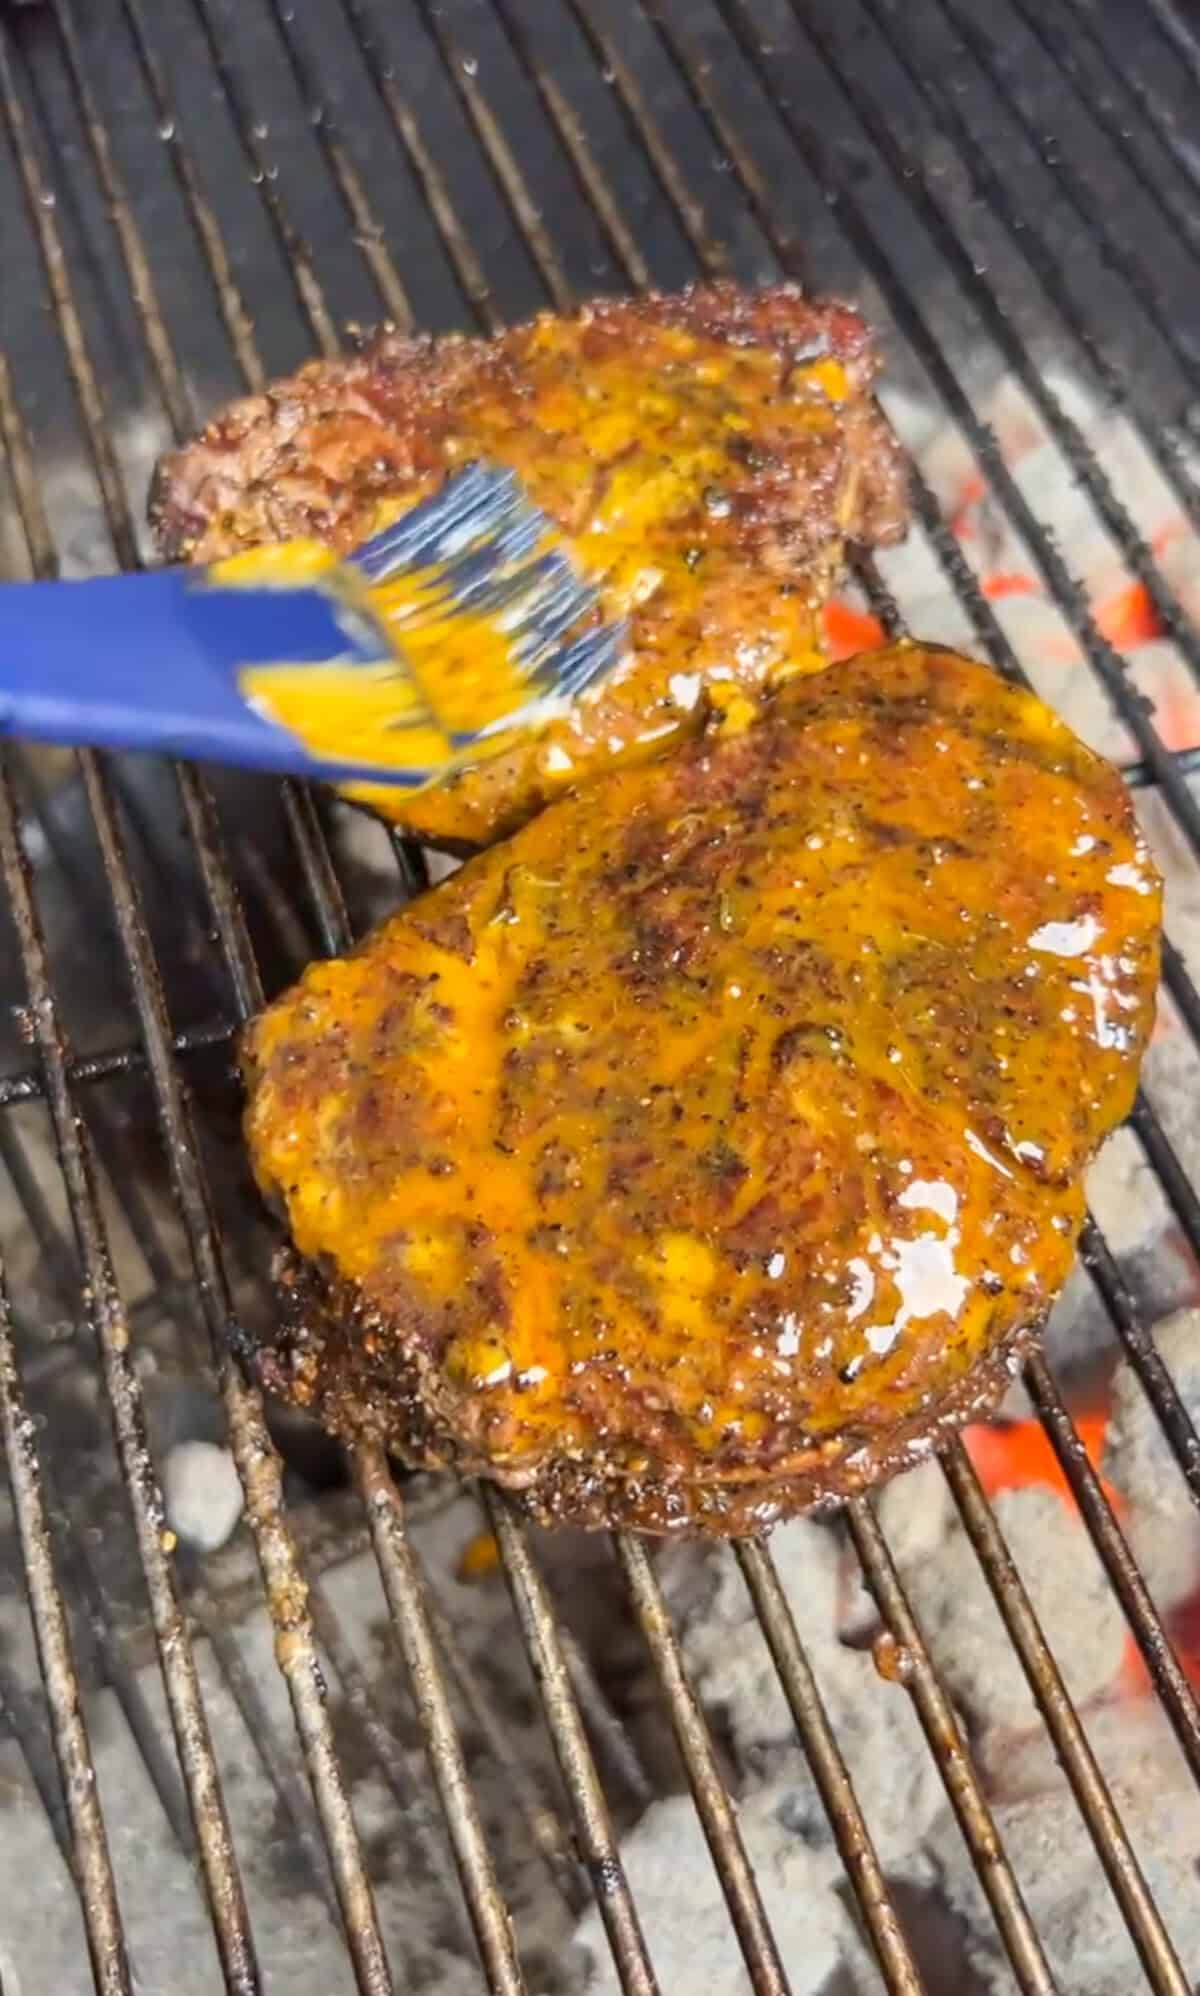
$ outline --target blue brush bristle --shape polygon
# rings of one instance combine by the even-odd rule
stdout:
[[[448,480],[440,491],[358,549],[351,561],[375,587],[406,574],[424,581],[431,611],[441,615],[458,611],[488,618],[509,637],[514,666],[529,689],[529,707],[573,698],[615,666],[625,641],[623,627],[595,625],[566,643],[571,633],[598,611],[598,591],[576,571],[567,554],[555,545],[559,535],[548,517],[529,502],[514,472],[474,463]]]

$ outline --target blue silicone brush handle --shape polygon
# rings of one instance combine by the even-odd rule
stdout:
[[[403,773],[317,760],[289,732],[255,711],[238,690],[238,670],[252,665],[341,663],[369,666],[391,655],[388,639],[369,619],[310,585],[266,588],[216,586],[196,570],[171,569],[70,582],[0,585],[0,732],[61,744],[137,749],[327,780],[366,775],[403,783]]]

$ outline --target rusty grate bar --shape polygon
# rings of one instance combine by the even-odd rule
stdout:
[[[129,1996],[132,1986],[106,1832],[96,1790],[95,1770],[85,1719],[79,1702],[73,1646],[58,1580],[32,1421],[27,1409],[17,1365],[7,1293],[0,1273],[0,1423],[32,1613],[66,1808],[72,1831],[72,1847],[94,1979],[103,1996]]]
[[[737,1546],[738,1560],[800,1737],[806,1751],[844,1863],[889,1989],[903,1996],[911,1996],[923,1986],[899,1921],[873,1842],[825,1708],[817,1681],[797,1632],[791,1609],[767,1547],[757,1540]]]
[[[994,79],[1000,92],[1055,174],[1084,224],[1101,258],[1120,276],[1185,374],[1195,374],[1198,351],[1162,294],[1155,273],[1140,254],[1129,247],[1113,226],[1113,220],[1070,164],[1038,133],[1020,102],[1017,90],[1006,83],[998,69],[990,42],[977,31],[969,16],[949,0],[936,2],[984,71]],[[1015,0],[1014,7],[1028,26],[1030,18]],[[1070,69],[1062,71],[1070,83]]]
[[[1157,1908],[1029,1598],[962,1443],[954,1443],[943,1456],[943,1468],[961,1516],[1075,1795],[1112,1889],[1119,1902],[1152,1986],[1178,1996],[1187,1996],[1188,1981]]]
[[[1020,1988],[1030,1996],[1049,1996],[1055,1987],[1043,1948],[1000,1840],[948,1696],[937,1675],[872,1507],[858,1498],[847,1505],[847,1519],[866,1581],[892,1641],[900,1668],[990,1904]]]
[[[73,1116],[72,1088],[139,1066],[150,1073],[211,1330],[220,1351],[232,1311],[176,1054],[221,1042],[234,1024],[172,1034],[104,766],[89,758],[85,766],[142,1030],[142,1047],[74,1062],[56,1029],[46,959],[21,861],[12,793],[0,797],[0,853],[50,1022],[45,1083],[60,1120]],[[362,1459],[358,1477],[490,1987],[520,1989],[520,1969],[468,1782],[424,1587],[405,1536],[401,1500],[382,1463]],[[964,1459],[952,1452],[946,1466],[957,1501],[1154,1988],[1178,1993],[1186,1985],[990,1512]],[[938,355],[936,339],[844,185],[838,208],[848,235],[1035,555],[1051,594],[1084,638],[1090,663],[1139,743],[1141,780],[1158,784],[1193,850],[1200,851],[1200,813],[1184,780],[1186,768],[1136,706],[1065,565]],[[599,1892],[623,1987],[644,1992],[655,1987],[550,1602],[520,1529],[497,1503],[492,1514],[587,1863]],[[909,1685],[1024,1990],[1052,1988],[1045,1960],[871,1510],[856,1504],[849,1519],[868,1580],[910,1665]],[[747,1547],[742,1566],[890,1990],[921,1986],[850,1784],[766,1553]],[[660,1677],[756,1990],[787,1987],[654,1572],[640,1543],[622,1538],[616,1548]],[[0,32],[0,90],[117,555],[132,563],[137,551],[103,405],[3,28]],[[1136,1567],[1041,1360],[1030,1366],[1030,1387],[1191,1764],[1200,1771],[1197,1710]],[[186,383],[164,329],[152,275],[82,57],[69,0],[54,0],[58,30],[165,412],[178,431],[187,419]],[[298,1636],[297,1717],[364,1989],[389,1987],[361,1858],[324,1727],[305,1690],[318,1666],[310,1618],[306,1609],[282,1633]],[[514,140],[442,8],[419,9],[547,296],[562,305],[572,296],[562,254],[534,199]],[[122,0],[142,71],[243,379],[253,388],[264,378],[249,311],[179,122],[171,87],[140,0]],[[506,317],[414,106],[377,56],[372,15],[364,0],[342,0],[346,21],[429,206],[467,304],[486,328]],[[555,134],[578,193],[631,284],[644,283],[651,261],[564,88],[541,60],[534,30],[512,0],[495,12]],[[209,1],[195,0],[210,56],[234,117],[252,181],[292,269],[297,296],[320,351],[336,350],[335,316],[315,264],[290,220],[273,162]],[[319,90],[319,72],[287,10],[272,2],[272,18],[316,128],[334,199],[341,201],[385,310],[409,312],[408,289],[383,244],[364,182]],[[595,0],[571,0],[571,13],[610,72],[634,138],[701,265],[720,270],[728,260]],[[668,7],[646,8],[729,160],[748,204],[785,270],[801,268],[782,202],[721,105],[719,87]],[[261,990],[210,794],[194,771],[178,772],[184,810],[240,1020],[260,1002]],[[253,1497],[267,1578],[302,1587],[271,1457],[259,1456],[254,1397],[227,1371],[225,1407]],[[1117,497],[1048,402],[1042,410],[1067,456],[1086,470],[1085,487],[1196,667],[1200,648]],[[1094,1242],[1098,1284],[1194,1487],[1197,1440],[1172,1384]],[[289,788],[285,805],[325,948],[345,948],[351,933],[336,873],[308,794]],[[917,517],[983,644],[1011,671],[1018,664],[927,489],[916,481]],[[1200,1242],[1196,1197],[1148,1103],[1133,1125],[1194,1247]],[[730,58],[757,69],[801,159],[822,173],[761,58],[748,7],[729,0]],[[84,1134],[63,1152],[81,1247],[104,1265]],[[1168,983],[1190,1025],[1200,1023],[1200,1002],[1179,958],[1168,953]],[[977,307],[985,297],[945,223],[938,239]],[[4,439],[28,488],[37,489],[7,394]],[[44,1092],[33,1073],[0,1084],[0,1105]],[[879,152],[902,175],[906,164],[885,124],[867,127]],[[130,1494],[138,1517],[154,1518],[155,1491],[135,1478]],[[99,1328],[115,1347],[120,1305],[110,1288]],[[204,1748],[181,1755],[190,1790],[205,1778]],[[810,9],[802,22],[828,61],[830,44]],[[420,880],[410,849],[398,846],[406,889]],[[1143,434],[1177,471],[1169,440],[1150,427]],[[1077,337],[1098,370],[1104,356],[1082,323]],[[863,578],[885,611],[888,601],[868,567]],[[845,79],[859,118],[862,95]]]
[[[720,1775],[708,1727],[685,1673],[680,1647],[660,1585],[642,1540],[622,1532],[614,1537],[615,1548],[638,1619],[655,1664],[693,1796],[742,1949],[755,1996],[787,1996],[789,1985],[763,1905],[758,1883],[746,1853],[729,1793]]]
[[[1100,388],[1115,406],[1129,406],[1129,386],[1121,370],[1111,362],[1084,312],[1077,306],[1034,216],[1015,216],[1003,181],[972,131],[931,52],[913,45],[897,30],[895,9],[890,0],[863,0],[865,12],[967,166],[975,188],[1008,235],[1084,355]],[[991,287],[975,281],[980,276],[950,225],[935,221],[937,235],[961,281],[966,280],[986,310],[986,322],[1044,415],[1051,411],[1056,432],[1076,456],[1082,448],[1085,466],[1092,456],[1078,428],[1045,389],[1018,336],[1013,331]],[[1192,638],[1190,623],[1172,592],[1164,592],[1157,562],[1138,534],[1126,536],[1127,513],[1102,477],[1097,479],[1098,506],[1137,565],[1136,571],[1172,635],[1182,631],[1185,644]],[[1178,438],[1168,426],[1147,422],[1141,426],[1149,451],[1190,520],[1200,520],[1200,489]],[[890,160],[920,191],[920,212],[928,219],[939,214],[934,177],[907,151],[889,145]],[[1075,177],[1056,159],[1056,177],[1068,192],[1075,187]],[[967,40],[967,34],[948,5],[941,10]],[[1080,212],[1086,226],[1095,234],[1095,216]],[[989,63],[987,72],[1010,102]],[[847,72],[839,62],[837,73],[844,86]],[[967,45],[979,48],[973,35]]]
[[[549,1593],[529,1551],[525,1530],[501,1496],[487,1492],[484,1499],[487,1517],[499,1544],[516,1614],[544,1701],[547,1720],[564,1783],[574,1805],[578,1847],[593,1886],[624,1989],[632,1996],[657,1996],[658,1984],[646,1948],[570,1676]]]
[[[222,1387],[230,1433],[279,1636],[278,1655],[288,1686],[335,1877],[347,1935],[362,1988],[382,1992],[392,1987],[371,1892],[330,1729],[312,1625],[293,1541],[281,1511],[281,1466],[264,1424],[258,1394],[245,1386],[230,1363],[232,1308],[216,1243],[210,1199],[200,1174],[183,1086],[174,1064],[157,973],[101,759],[84,753],[80,764],[112,894],[182,1218],[187,1227]],[[230,1987],[257,1987],[257,1971],[213,1754],[188,1651],[191,1683],[173,1660],[184,1623],[164,1542],[162,1503],[141,1438],[135,1378],[126,1363],[129,1383],[116,1382],[131,1404],[119,1437],[131,1494],[144,1489],[145,1518],[137,1517],[149,1584],[162,1595],[160,1622],[165,1658],[181,1677],[179,1733],[188,1746],[189,1790],[221,1937],[223,1961]],[[36,160],[30,147],[21,167],[30,199],[41,211],[39,230],[60,313],[77,334],[69,349],[81,405],[98,468],[109,456],[99,389],[91,367]],[[131,527],[114,466],[105,492],[114,542],[129,564],[136,559]],[[90,1261],[80,1240],[93,1289],[111,1290],[110,1311],[119,1311],[102,1237]],[[10,71],[0,68],[14,141],[26,137]],[[44,997],[29,984],[42,1053],[50,1064],[41,1024],[43,1003],[54,1011],[43,962]],[[97,161],[115,209],[120,196],[106,154]],[[56,1115],[60,1145],[67,1143],[61,1118],[70,1116],[65,1097]],[[149,313],[144,294],[136,301]]]
[[[1102,32],[1103,23],[1093,21],[1090,8],[1078,0],[1066,0],[1073,32],[1097,52],[1110,78],[1131,96],[1146,130],[1152,133],[1176,172],[1194,189],[1200,188],[1200,170],[1187,142],[1153,88],[1145,81],[1126,48],[1124,63],[1115,58]],[[1192,248],[1200,241],[1195,212],[1185,196],[1180,196],[1161,182],[1157,168],[1145,169],[1134,152],[1126,154],[1150,196],[1164,205]],[[1063,72],[1073,77],[1074,51],[1062,39],[1057,38],[1046,43]],[[1126,132],[1117,124],[1110,135],[1125,150]],[[1092,104],[1096,115],[1104,115],[1105,106]]]
[[[519,1996],[525,1987],[508,1916],[498,1887],[457,1734],[418,1566],[406,1535],[402,1499],[388,1471],[382,1451],[364,1446],[358,1456],[357,1479],[371,1528],[382,1579],[411,1680],[433,1772],[490,1987],[504,1996]]]
[[[145,1445],[141,1389],[133,1363],[125,1313],[113,1279],[107,1237],[96,1196],[94,1170],[86,1128],[76,1116],[66,1069],[66,1050],[7,774],[0,781],[0,865],[16,923],[39,1049],[46,1067],[48,1091],[95,1332],[158,1639],[164,1680],[226,1980],[231,1990],[250,1992],[259,1987],[248,1916],[198,1685],[187,1623],[167,1547],[162,1498]]]

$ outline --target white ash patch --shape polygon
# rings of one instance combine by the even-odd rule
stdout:
[[[1131,1939],[1076,1806],[1047,1742],[1040,1741],[1021,1752],[1006,1751],[999,1773],[1009,1792],[995,1803],[996,1824],[1048,1956],[1050,1969],[1062,1996],[1127,1996],[1144,1982]],[[1200,1921],[1196,1886],[1200,1855],[1200,1795],[1184,1766],[1166,1721],[1152,1701],[1126,1701],[1090,1718],[1089,1733],[1154,1898],[1185,1963],[1194,1964],[1200,1952]],[[956,1825],[947,1817],[930,1846],[945,1897],[967,1924],[965,1966],[989,1995],[1008,1996],[1014,1987],[1012,1971]]]
[[[1124,1360],[1114,1376],[1112,1414],[1105,1441],[1104,1472],[1129,1503],[1126,1532],[1160,1608],[1166,1612],[1190,1596],[1200,1582],[1200,1520],[1173,1451],[1131,1364]],[[1200,1310],[1187,1307],[1157,1326],[1153,1335],[1158,1350],[1193,1422],[1200,1420]]]
[[[226,1448],[199,1439],[177,1443],[169,1452],[163,1464],[163,1495],[169,1524],[180,1538],[205,1551],[216,1550],[230,1538],[240,1519],[244,1504],[244,1493],[231,1452]]]
[[[1174,1224],[1165,1194],[1135,1135],[1126,1127],[1111,1135],[1087,1172],[1086,1189],[1089,1207],[1113,1253],[1122,1258],[1157,1249]],[[1182,1279],[1182,1274],[1174,1276],[1174,1283]]]
[[[930,1556],[940,1549],[956,1520],[953,1499],[939,1462],[931,1458],[885,1484],[877,1502],[877,1516],[894,1557],[901,1566],[912,1565]]]
[[[691,1796],[677,1796],[654,1804],[622,1845],[622,1855],[661,1989],[680,1993],[702,1987],[706,1996],[750,1996],[751,1984]],[[847,1993],[880,1991],[882,1982],[835,1886],[842,1872],[836,1852],[816,1851],[793,1832],[781,1816],[782,1805],[773,1786],[759,1791],[739,1810],[739,1828],[758,1879],[766,1913],[788,1972],[792,1996],[824,1996],[840,1972]],[[597,1910],[589,1909],[575,1936],[592,1960],[584,1986],[587,1996],[616,1996],[619,1987]]]
[[[1122,1665],[1125,1623],[1088,1534],[1075,1512],[1044,1486],[1032,1485],[997,1495],[992,1507],[1074,1700],[1081,1705],[1094,1700],[1112,1684]],[[969,1539],[956,1515],[937,1555],[899,1563],[914,1609],[942,1679],[969,1718],[973,1734],[1018,1731],[1038,1723],[1033,1698]]]
[[[1139,823],[1165,881],[1165,926],[1170,937],[1184,957],[1193,976],[1200,977],[1200,868],[1185,836],[1157,789],[1147,788],[1133,793]],[[1200,783],[1193,776],[1188,783],[1193,795],[1200,795]],[[1200,741],[1200,726],[1186,738],[1188,745]]]
[[[1136,1985],[1123,1929],[938,1464],[929,1461],[888,1485],[878,1498],[882,1523],[937,1667],[966,1724],[975,1760],[1066,1996],[1123,1996]],[[877,1626],[870,1600],[850,1579],[849,1555],[837,1527],[802,1519],[775,1532],[772,1553],[885,1873],[903,1901],[905,1922],[929,1988],[961,1996],[1010,1989],[1012,1976],[904,1684],[881,1675],[863,1642]],[[735,1560],[726,1547],[668,1548],[660,1568],[680,1633],[688,1672],[731,1768],[740,1826],[796,1996],[863,1996],[880,1989],[879,1973],[859,1927],[824,1810]],[[997,1498],[995,1512],[1064,1674],[1128,1814],[1148,1823],[1164,1787],[1157,1766],[1163,1753],[1189,1798],[1180,1851],[1160,1829],[1140,1848],[1171,1919],[1192,1874],[1193,1816],[1200,1837],[1200,1805],[1168,1730],[1138,1702],[1110,1704],[1124,1655],[1125,1627],[1084,1527],[1055,1493],[1035,1485]],[[654,1804],[622,1844],[622,1854],[662,1987],[689,1989],[702,1962],[705,1989],[741,1996],[751,1987],[689,1795]],[[605,1996],[617,1987],[598,1915],[590,1910],[575,1931],[590,1963],[587,1996]]]
[[[1131,1364],[1125,1360],[1114,1377],[1112,1415],[1106,1438],[1104,1468],[1132,1505],[1159,1510],[1164,1516],[1183,1516],[1191,1504],[1186,1484],[1169,1444]],[[1200,1309],[1188,1308],[1179,1311],[1155,1328],[1154,1342],[1193,1421],[1200,1417]]]
[[[953,1499],[939,1461],[932,1457],[886,1483],[876,1500],[876,1511],[882,1531],[898,1567],[905,1572],[937,1554],[944,1545],[956,1518]],[[844,1642],[862,1645],[878,1626],[878,1611],[862,1577],[861,1569],[847,1547],[842,1558],[843,1580],[837,1631]]]
[[[37,454],[38,483],[45,513],[57,549],[62,576],[73,579],[110,573],[118,566],[102,497],[88,456],[73,438],[64,446],[40,442]],[[144,498],[157,462],[174,441],[162,412],[152,401],[140,409],[109,415],[108,427],[140,560],[151,566],[158,557],[145,516]],[[15,557],[7,573],[17,577],[26,571],[26,558],[15,495],[10,508],[5,494],[0,492],[0,546],[7,552],[11,545]]]
[[[940,1781],[903,1685],[881,1678],[870,1653],[842,1643],[838,1634],[843,1588],[839,1539],[828,1527],[802,1519],[777,1531],[771,1542],[772,1554],[818,1680],[828,1714],[846,1756],[869,1827],[885,1864],[905,1858],[936,1815],[942,1794]],[[750,1783],[770,1783],[782,1823],[810,1849],[832,1852],[832,1831],[734,1558],[720,1554],[712,1561],[717,1578],[710,1592],[680,1611],[683,1653],[696,1690]]]

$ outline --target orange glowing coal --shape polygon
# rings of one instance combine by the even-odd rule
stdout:
[[[1015,1421],[973,1425],[964,1430],[964,1445],[987,1497],[1037,1484],[1051,1488],[1072,1511],[1078,1507],[1045,1430],[1037,1421]],[[1182,1669],[1194,1686],[1200,1688],[1200,1593],[1200,1588],[1167,1618],[1167,1629]],[[1074,1413],[1074,1423],[1090,1462],[1099,1474],[1109,1418],[1108,1407]],[[1126,1695],[1143,1696],[1151,1693],[1151,1678],[1132,1634],[1127,1639],[1119,1686]],[[1128,1509],[1121,1492],[1101,1475],[1101,1486],[1119,1519]]]
[[[987,1496],[993,1497],[1001,1492],[1040,1483],[1053,1489],[1070,1509],[1077,1508],[1068,1483],[1044,1429],[1036,1420],[976,1424],[964,1430],[964,1441],[973,1466]],[[1093,1468],[1099,1469],[1109,1417],[1107,1409],[1075,1414],[1075,1425]],[[1123,1508],[1123,1498],[1103,1477],[1101,1485],[1119,1515]]]

